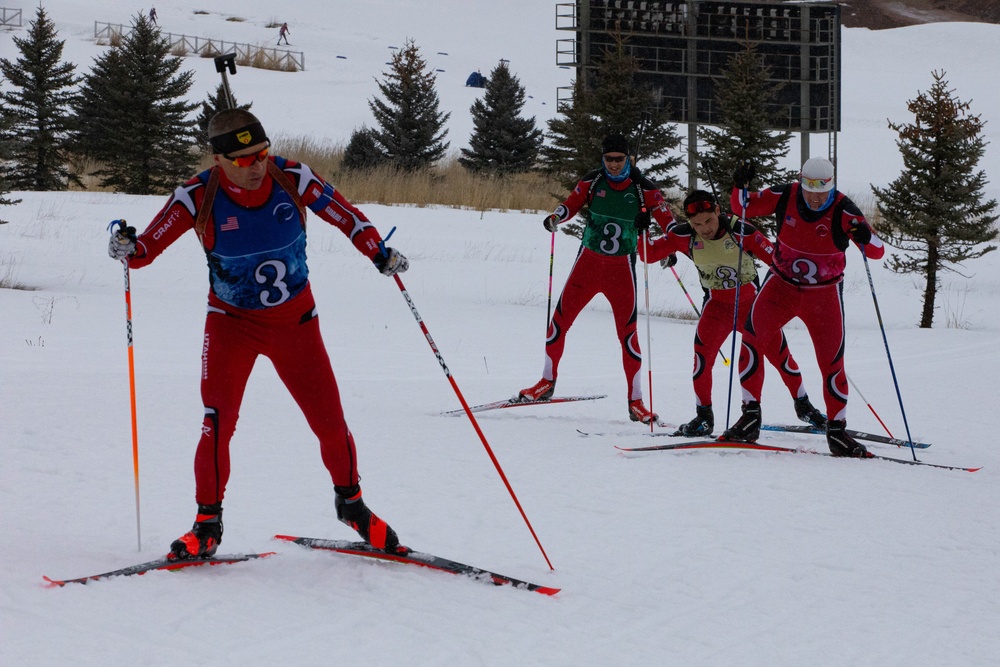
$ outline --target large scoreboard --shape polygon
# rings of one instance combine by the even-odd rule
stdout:
[[[772,110],[775,123],[773,130],[808,133],[840,131],[840,7],[835,3],[790,3],[714,0],[580,0],[556,5],[556,28],[575,32],[575,37],[557,40],[557,63],[575,68],[578,76],[590,81],[606,51],[615,49],[615,35],[623,37],[626,50],[639,62],[638,80],[658,92],[658,106],[667,110],[670,121],[698,125],[719,125],[717,86],[723,85],[723,73],[731,56],[753,43],[778,91]]]

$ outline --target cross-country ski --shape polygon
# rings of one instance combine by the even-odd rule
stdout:
[[[566,396],[534,401],[520,401],[513,398],[469,407],[470,411],[474,413],[493,410],[554,404],[573,402],[597,400],[605,398],[608,395],[583,395],[579,396]],[[442,415],[453,416],[465,414],[465,409],[452,410],[441,413]]]
[[[474,580],[496,585],[506,585],[547,595],[555,595],[560,589],[531,583],[426,553],[412,550],[390,553],[377,549],[364,542],[357,542],[300,537],[285,535],[275,535],[275,539],[285,540],[313,549],[334,551],[338,553],[418,566],[468,577]]]
[[[615,446],[619,451],[628,452],[677,451],[701,449],[733,449],[755,451],[793,453],[820,455],[835,458],[849,459],[854,457],[836,457],[832,453],[806,449],[800,449],[766,444],[735,441],[713,440],[677,443],[639,447],[629,447]],[[859,458],[881,460],[910,465],[923,466],[952,470],[976,472],[982,467],[967,467],[938,464],[914,460],[901,459],[869,453],[865,456]]]
[[[62,587],[69,583],[76,583],[85,584],[90,582],[114,577],[140,575],[153,571],[175,571],[195,567],[238,563],[260,558],[264,558],[274,554],[274,552],[215,556],[211,558],[182,560],[169,559],[165,557],[142,563],[128,566],[99,574],[67,579],[55,579],[42,575],[48,587]]]

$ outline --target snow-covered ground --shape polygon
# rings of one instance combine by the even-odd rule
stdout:
[[[266,561],[48,590],[40,576],[75,577],[153,558],[190,525],[193,514],[192,456],[202,418],[198,382],[206,284],[204,262],[194,238],[182,239],[152,266],[132,273],[141,488],[142,552],[137,552],[122,270],[105,256],[107,221],[121,217],[143,227],[164,199],[97,193],[15,193],[24,203],[0,210],[0,277],[30,289],[0,289],[0,529],[9,539],[0,570],[0,665],[122,664],[309,664],[532,665],[685,664],[722,665],[992,665],[1000,649],[1000,533],[996,521],[1000,451],[993,441],[998,403],[992,381],[1000,372],[1000,257],[996,252],[944,277],[935,329],[918,330],[921,284],[870,264],[911,434],[934,445],[919,454],[924,461],[985,467],[973,474],[874,462],[779,454],[694,452],[624,456],[613,446],[650,444],[642,427],[628,421],[620,356],[608,307],[594,302],[570,331],[558,393],[608,393],[602,401],[484,413],[478,420],[554,566],[551,572],[467,419],[439,415],[459,403],[399,292],[329,226],[310,225],[310,265],[321,321],[358,449],[367,500],[414,547],[564,590],[554,598],[474,583],[442,574],[308,551],[269,539],[275,532],[348,539],[354,534],[335,520],[333,494],[313,435],[266,360],[253,371],[234,442],[223,552],[278,551]],[[157,8],[164,29],[257,41],[277,37],[265,22],[289,21],[293,46],[306,51],[308,71],[294,75],[240,69],[233,86],[275,132],[313,133],[341,142],[363,121],[389,46],[412,36],[430,55],[448,52],[441,96],[457,147],[472,128],[465,111],[476,92],[462,87],[467,72],[506,57],[539,106],[527,110],[544,121],[568,72],[554,66],[553,4],[522,0],[499,12],[494,3],[471,1],[435,5],[397,0],[342,6],[303,1],[278,12],[256,0],[242,4],[239,24],[212,3],[179,2]],[[506,397],[540,376],[550,243],[535,214],[364,206],[369,216],[412,261],[403,281],[469,403]],[[997,93],[987,73],[999,26],[948,24],[879,32],[845,30],[845,131],[839,138],[844,189],[859,193],[895,178],[900,160],[884,118],[905,119],[905,100],[930,85],[930,69],[939,67],[989,121],[988,175],[998,174]],[[896,436],[905,432],[863,261],[852,249],[847,274],[847,371]],[[653,408],[672,423],[694,416],[690,378],[692,323],[652,316]],[[92,20],[128,21],[128,3],[104,2],[101,10],[53,0],[45,5],[78,63],[93,56]],[[653,266],[648,281],[653,312],[690,308],[670,273]],[[786,330],[817,404],[821,384],[807,333],[797,324]],[[793,423],[793,407],[775,372],[764,385],[765,421]],[[554,258],[557,291],[577,250],[574,240],[559,234]],[[882,428],[853,392],[850,426],[878,433]],[[729,368],[716,364],[715,416],[724,421]],[[822,438],[767,433],[766,443],[823,448]],[[191,58],[202,97],[217,81],[211,62]],[[873,446],[878,453],[907,459],[909,450]],[[677,269],[690,288],[697,280],[684,260]],[[0,57],[13,57],[13,45],[2,35]]]

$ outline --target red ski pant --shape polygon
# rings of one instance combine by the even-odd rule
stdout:
[[[558,366],[565,347],[566,334],[581,311],[598,293],[603,294],[611,305],[618,337],[621,345],[623,366],[627,383],[627,394],[630,401],[642,398],[640,373],[642,362],[641,350],[636,332],[637,324],[635,255],[615,256],[604,256],[582,246],[558,302],[549,328],[545,351],[546,357],[543,378],[555,381],[558,375]]]
[[[798,317],[805,325],[812,340],[823,381],[824,397],[828,420],[845,420],[848,395],[848,386],[844,369],[844,353],[845,341],[842,292],[842,283],[828,285],[802,287],[786,282],[772,273],[768,275],[751,308],[744,335],[739,362],[740,377],[745,400],[760,400],[764,376],[764,367],[760,360],[760,351],[764,349],[763,343],[794,317]]]
[[[694,357],[693,384],[697,405],[704,406],[712,404],[712,371],[722,343],[732,332],[734,321],[735,289],[725,290],[712,290],[703,308],[694,339]],[[776,334],[767,338],[761,349],[762,354],[779,372],[793,399],[806,395],[798,366],[789,349],[783,332],[779,329]],[[756,288],[751,282],[740,287],[740,308],[736,316],[737,330],[745,335],[746,314],[757,294]]]
[[[322,460],[336,486],[351,486],[358,483],[355,443],[345,421],[338,388],[322,338],[311,292],[307,290],[285,304],[267,310],[253,311],[232,308],[211,297],[203,341],[201,390],[205,411],[202,433],[195,455],[196,503],[211,504],[222,501],[230,473],[230,442],[234,433],[245,388],[256,358],[262,354],[271,360],[278,375],[302,411],[310,427],[319,439]]]

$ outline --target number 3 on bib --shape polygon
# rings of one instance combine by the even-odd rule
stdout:
[[[285,264],[277,260],[268,260],[258,265],[254,272],[254,276],[257,283],[266,287],[259,294],[260,302],[266,307],[278,306],[291,296],[287,285],[284,281],[287,271]]]

